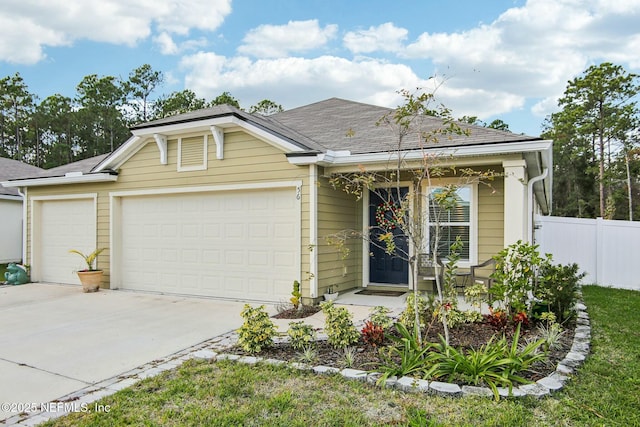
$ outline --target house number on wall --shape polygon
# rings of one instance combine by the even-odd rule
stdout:
[[[297,186],[296,189],[296,199],[299,200],[301,199],[301,186]]]

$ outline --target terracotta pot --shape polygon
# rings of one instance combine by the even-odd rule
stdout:
[[[78,271],[77,273],[83,287],[83,292],[97,292],[99,289],[102,282],[103,274],[103,270],[98,270],[94,271]]]

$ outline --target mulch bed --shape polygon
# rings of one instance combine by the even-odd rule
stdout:
[[[294,308],[285,309],[281,311],[272,317],[279,319],[299,319],[311,316],[321,311],[321,306],[302,305],[299,310]]]
[[[367,344],[361,339],[353,346],[356,350],[356,356],[354,362],[351,366],[345,366],[345,360],[344,351],[335,349],[325,340],[319,340],[316,344],[316,359],[313,365],[320,365],[341,368],[349,368],[365,370],[375,370],[380,363],[379,348]],[[450,330],[450,344],[457,348],[478,348],[488,342],[492,336],[497,335],[496,340],[504,333],[510,341],[515,329],[509,326],[505,331],[496,332],[489,323],[485,322],[460,325]],[[558,363],[565,357],[572,345],[574,328],[569,326],[566,332],[560,340],[559,348],[551,351],[548,358],[545,362],[536,364],[532,370],[520,373],[524,378],[535,381],[553,373]],[[301,353],[290,346],[287,342],[275,344],[271,347],[261,351],[257,356],[293,362],[301,362]],[[440,342],[439,335],[444,335],[441,323],[435,323],[428,330],[425,341],[430,342]],[[536,339],[536,327],[522,327],[519,343]],[[249,355],[238,345],[229,350],[236,354]],[[383,345],[392,345],[393,341],[386,336]],[[284,318],[292,313],[281,313],[273,317]]]

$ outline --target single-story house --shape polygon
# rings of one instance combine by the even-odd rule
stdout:
[[[367,230],[376,216],[368,193],[359,199],[329,185],[332,174],[387,169],[399,136],[391,128],[375,125],[391,109],[334,98],[268,116],[254,115],[230,106],[223,105],[135,125],[130,139],[112,153],[54,169],[28,179],[9,180],[2,185],[19,188],[27,197],[27,256],[33,279],[42,282],[79,283],[73,272],[81,267],[81,259],[67,252],[72,248],[90,252],[97,247],[109,248],[98,258],[98,266],[106,272],[103,287],[262,301],[289,301],[294,280],[300,281],[304,301],[318,301],[329,286],[343,290],[374,285],[413,286],[407,274],[406,260],[374,258],[366,241],[349,241],[350,254],[346,259],[324,238],[343,229]],[[471,135],[453,135],[427,147],[409,137],[403,143],[402,158],[407,168],[418,166],[426,153],[436,153],[461,168],[492,169],[502,174],[489,186],[469,183],[458,193],[466,213],[447,225],[463,229],[467,250],[459,263],[462,268],[487,259],[516,240],[531,240],[532,214],[549,212],[551,193],[552,141],[478,126],[464,125]],[[440,119],[423,115],[423,126],[434,129],[443,126]],[[436,186],[453,178],[441,177],[431,184]]]
[[[0,186],[0,236],[2,243],[0,246],[0,263],[19,262],[23,260],[23,232],[24,228],[23,219],[24,214],[23,209],[23,196],[17,188],[10,187],[6,188]],[[5,181],[11,179],[16,179],[27,176],[33,176],[43,171],[42,169],[16,160],[0,157],[0,181]],[[4,281],[4,277],[0,277],[0,281]]]

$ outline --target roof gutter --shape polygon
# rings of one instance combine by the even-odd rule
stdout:
[[[0,195],[0,200],[6,200],[17,201],[19,202],[23,200],[22,196],[20,195],[1,194]]]
[[[472,157],[492,155],[499,155],[546,151],[550,149],[552,142],[548,139],[538,141],[530,141],[503,143],[488,144],[469,146],[443,147],[433,147],[401,152],[402,161],[421,160],[428,154],[434,154],[445,157]],[[314,156],[309,153],[289,153],[287,157],[290,163],[299,165],[315,163],[324,166],[358,165],[385,162],[397,160],[398,156],[397,152],[385,152],[358,154],[352,154],[348,151],[329,151],[325,153],[319,153]]]
[[[1,182],[0,184],[4,187],[21,187],[42,186],[59,185],[103,182],[114,182],[118,180],[118,176],[115,172],[111,171],[109,172],[84,174],[81,172],[72,172],[62,176],[55,177],[37,178],[19,179]]]

